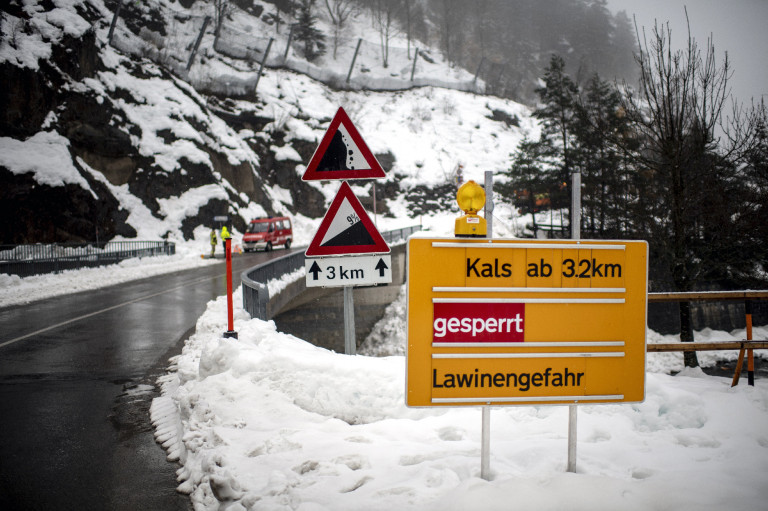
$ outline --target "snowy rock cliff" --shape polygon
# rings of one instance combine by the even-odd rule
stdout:
[[[307,233],[317,226],[337,188],[332,184],[301,182],[301,176],[338,106],[345,107],[388,174],[377,186],[377,211],[406,221],[429,212],[431,204],[444,203],[459,164],[464,164],[465,179],[482,179],[482,170],[503,169],[522,135],[537,129],[523,106],[510,101],[454,90],[426,87],[390,92],[340,91],[307,76],[269,63],[256,92],[252,88],[259,64],[248,51],[245,59],[231,58],[207,31],[197,59],[188,72],[184,69],[193,41],[211,4],[198,1],[124,2],[112,45],[107,40],[117,2],[99,0],[11,0],[0,8],[0,183],[0,214],[14,220],[0,225],[0,243],[18,243],[120,239],[204,239],[216,216],[228,215],[236,232],[242,232],[250,218],[271,214],[290,214]],[[265,5],[254,2],[229,17],[230,26],[261,33],[274,29],[263,22]],[[331,82],[347,64],[327,58],[313,63],[312,73],[325,66]],[[383,71],[389,84],[403,80],[360,56],[368,81]],[[467,72],[446,67],[434,78],[441,83],[464,83]],[[365,206],[372,207],[372,183],[358,181],[354,190]],[[286,50],[289,62],[295,67],[299,57]]]

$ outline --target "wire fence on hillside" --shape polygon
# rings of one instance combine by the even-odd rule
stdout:
[[[338,89],[401,90],[419,86],[435,86],[479,93],[483,87],[476,78],[460,70],[454,71],[459,77],[445,77],[446,65],[440,63],[425,50],[387,45],[360,38],[325,36],[325,54],[316,58],[307,57],[303,41],[296,41],[292,25],[283,23],[280,33],[265,34],[247,22],[248,18],[235,6],[236,15],[229,16],[220,28],[217,38],[215,23],[211,16],[176,10],[161,5],[132,2],[123,4],[119,0],[106,3],[116,14],[117,24],[109,43],[124,53],[150,59],[190,81],[196,88],[218,92],[249,94],[255,91],[262,68],[286,68],[304,74]],[[205,66],[211,58],[224,58],[233,71],[217,76]],[[151,21],[136,23],[136,19]]]

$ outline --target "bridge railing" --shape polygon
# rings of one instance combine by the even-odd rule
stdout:
[[[296,271],[304,266],[305,256],[303,251],[298,251],[269,261],[246,270],[242,273],[241,277],[243,296],[243,307],[253,318],[268,319],[267,307],[270,299],[267,283],[271,280],[279,279],[283,275]],[[388,244],[406,239],[415,232],[421,230],[421,226],[416,225],[409,227],[383,232],[382,236]]]
[[[41,244],[0,245],[0,273],[14,274],[22,277],[50,273],[58,273],[65,270],[76,269],[114,264],[130,258],[175,254],[175,243],[166,241],[111,241],[102,243],[63,243]]]

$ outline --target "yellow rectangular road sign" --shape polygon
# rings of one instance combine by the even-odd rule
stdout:
[[[425,238],[411,238],[408,244],[408,302],[406,400],[408,406],[551,404],[638,402],[644,400],[645,374],[647,287],[647,243],[643,241],[598,241]]]

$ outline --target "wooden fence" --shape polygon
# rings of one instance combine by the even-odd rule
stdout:
[[[768,291],[716,291],[714,292],[659,293],[648,293],[648,302],[676,302],[709,301],[743,301],[745,305],[746,331],[746,339],[742,341],[662,343],[647,345],[647,352],[728,350],[739,349],[739,356],[733,380],[732,386],[738,385],[745,355],[748,361],[748,385],[754,385],[754,349],[768,349],[768,340],[753,340],[752,331],[752,302],[758,300],[768,300]]]

